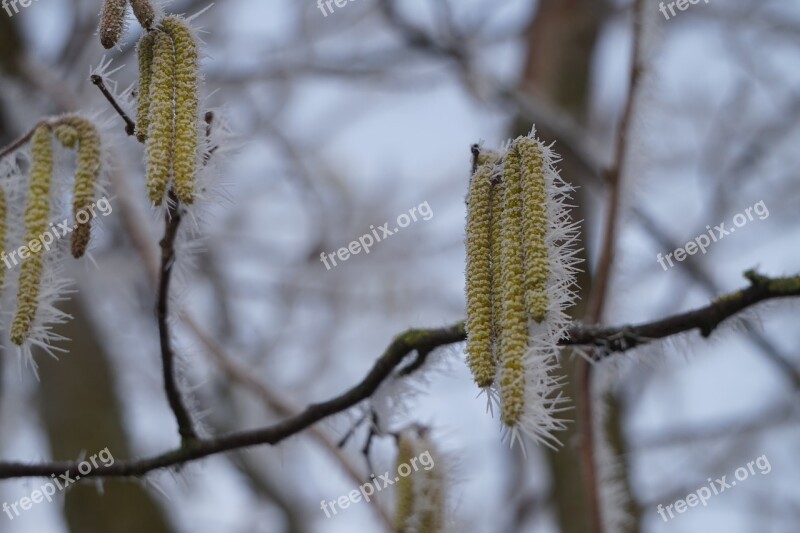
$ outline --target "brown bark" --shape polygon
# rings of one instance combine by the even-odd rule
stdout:
[[[595,0],[542,0],[527,33],[527,55],[520,84],[520,88],[568,116],[578,125],[585,125],[588,109],[591,70],[597,38],[603,22],[602,10],[604,2]],[[581,452],[583,428],[573,422],[559,437],[565,445],[559,451],[547,451],[551,471],[552,483],[552,501],[561,531],[572,533],[597,532],[597,511],[588,488],[593,484],[593,470],[586,470],[586,458]],[[576,400],[583,391],[582,385],[584,361],[576,357],[571,357],[567,349],[562,360],[562,370],[566,378],[563,392],[571,401],[570,418],[577,421],[583,418]],[[578,163],[565,155],[561,165],[562,174],[574,185],[583,185],[585,178]],[[591,288],[591,277],[587,272],[579,275],[578,284],[581,289],[581,300],[569,313],[575,318],[583,317],[584,303]],[[583,207],[587,202],[581,197],[586,189],[582,187],[575,192],[577,206],[572,213],[573,220],[587,220]],[[559,140],[544,124],[537,124],[538,136],[546,141]],[[514,127],[514,135],[526,133],[532,126],[519,119]],[[583,249],[584,270],[588,262],[583,233],[578,247]]]
[[[131,456],[113,373],[107,354],[97,338],[92,326],[79,302],[73,300],[61,306],[75,318],[59,329],[59,333],[71,339],[67,345],[70,354],[65,354],[57,361],[39,354],[41,385],[37,394],[40,401],[39,408],[53,457],[57,459],[75,459],[84,451],[88,457],[107,448],[116,460]],[[128,481],[106,480],[105,494],[100,494],[93,483],[80,483],[72,486],[66,494],[65,517],[70,531],[78,533],[136,533],[140,532],[165,533],[173,531],[153,497],[142,485]]]

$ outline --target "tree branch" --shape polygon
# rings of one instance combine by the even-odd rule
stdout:
[[[106,467],[101,466],[83,477],[105,477],[140,476],[160,468],[182,465],[187,462],[220,453],[261,444],[275,444],[304,430],[322,419],[344,411],[370,397],[407,355],[414,350],[430,351],[437,347],[459,342],[465,337],[463,324],[459,323],[445,328],[435,329],[412,329],[395,338],[367,375],[360,383],[339,396],[324,402],[310,405],[305,410],[278,423],[261,429],[238,432],[219,437],[192,441],[180,448],[147,459],[118,461]],[[0,463],[0,479],[20,477],[61,475],[66,472],[72,475],[77,473],[78,462],[58,462],[38,464],[10,463]]]
[[[237,432],[215,438],[201,439],[188,442],[182,447],[150,458],[117,461],[112,465],[95,469],[84,477],[108,477],[141,476],[159,468],[174,467],[215,454],[252,446],[267,444],[274,445],[304,430],[327,417],[340,413],[371,397],[383,381],[403,370],[398,368],[410,353],[416,351],[421,357],[430,353],[436,348],[460,342],[466,339],[463,321],[443,328],[427,329],[411,329],[395,337],[364,379],[346,392],[327,401],[311,405],[301,412],[273,425],[254,430]],[[705,338],[724,321],[745,309],[766,300],[800,296],[800,275],[792,277],[770,278],[749,270],[744,276],[751,282],[748,287],[721,297],[704,307],[655,321],[636,325],[600,328],[577,325],[571,328],[562,345],[589,345],[599,348],[600,357],[626,351],[654,340],[697,329]],[[31,464],[12,462],[0,462],[0,479],[58,475],[68,472],[70,476],[77,474],[78,461]]]
[[[770,278],[749,270],[743,274],[750,282],[750,286],[730,294],[724,295],[704,307],[655,321],[634,326],[610,327],[605,328],[587,327],[573,328],[565,344],[578,345],[591,345],[605,348],[607,353],[622,352],[653,340],[667,337],[698,328],[702,336],[707,337],[725,320],[745,309],[765,300],[800,296],[800,275],[791,277]]]

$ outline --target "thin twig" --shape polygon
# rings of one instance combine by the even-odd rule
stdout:
[[[164,385],[169,404],[175,416],[181,437],[185,443],[198,439],[189,413],[184,403],[175,378],[174,365],[175,356],[171,345],[170,332],[168,321],[169,315],[168,305],[171,276],[175,260],[175,242],[178,230],[182,217],[178,200],[173,191],[169,190],[165,220],[165,233],[160,245],[162,251],[156,310],[158,322],[161,350]]]
[[[618,222],[621,198],[622,180],[625,174],[633,116],[639,80],[644,69],[641,52],[644,1],[635,0],[633,11],[632,63],[628,81],[628,96],[619,126],[613,163],[607,174],[607,182],[610,188],[610,202],[604,229],[604,238],[587,313],[587,321],[598,322],[602,319],[615,253]]]
[[[98,75],[92,75],[90,78],[93,84],[98,87],[98,88],[115,110],[125,122],[126,125],[125,130],[127,135],[133,136],[135,132],[135,123],[121,107],[106,86],[102,77]]]
[[[644,67],[641,56],[641,46],[644,0],[635,0],[632,11],[633,21],[632,55],[631,68],[628,81],[628,93],[626,103],[619,126],[613,163],[607,174],[610,197],[601,250],[596,273],[594,277],[587,307],[586,321],[591,324],[602,322],[615,255],[618,231],[618,222],[622,192],[622,179],[625,175],[632,121],[639,79]],[[590,529],[596,533],[603,533],[604,527],[601,513],[600,490],[597,474],[597,465],[595,452],[594,417],[592,401],[592,366],[588,361],[580,360],[577,369],[577,385],[581,391],[576,400],[582,462],[588,504]]]
[[[40,121],[30,130],[25,134],[11,143],[0,151],[0,160],[8,156],[18,150],[27,143],[29,142],[38,127],[45,123],[44,121]]]

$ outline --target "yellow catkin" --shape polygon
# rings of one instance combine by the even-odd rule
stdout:
[[[445,517],[444,483],[442,471],[434,468],[427,472],[424,472],[426,485],[423,493],[423,497],[425,501],[425,507],[420,514],[419,522],[420,526],[417,530],[418,533],[440,533],[444,531]]]
[[[199,144],[199,98],[198,94],[199,76],[199,65],[198,46],[193,33],[185,21],[178,17],[167,17],[161,23],[162,29],[173,38],[175,53],[175,133],[173,175],[175,195],[181,203],[191,204],[195,201],[195,180],[197,172]]]
[[[520,421],[525,407],[525,375],[524,360],[527,347],[528,333],[523,283],[524,279],[522,238],[523,221],[520,158],[518,151],[512,146],[504,156],[503,169],[501,237],[501,275],[499,291],[502,304],[500,327],[500,350],[499,355],[502,422],[508,427],[516,427]]]
[[[146,147],[146,184],[151,202],[155,205],[161,205],[168,187],[172,170],[175,133],[174,104],[175,92],[175,53],[172,39],[165,33],[157,31],[153,47],[152,76],[150,86],[150,108],[149,112],[150,122],[148,128]]]
[[[64,122],[59,122],[53,126],[53,131],[56,137],[65,148],[74,149],[78,143],[78,132],[76,128]]]
[[[396,531],[402,532],[407,530],[407,524],[414,511],[415,495],[413,480],[409,477],[401,477],[396,485],[396,512],[395,519]],[[398,452],[396,466],[403,464],[407,464],[411,459],[415,457],[415,450],[413,440],[402,434],[398,440]]]
[[[109,49],[117,45],[123,33],[125,26],[125,13],[127,6],[127,0],[105,0],[103,6],[100,18],[99,34],[101,43],[104,48]]]
[[[155,21],[156,13],[153,6],[149,0],[130,0],[131,5],[135,16],[144,29],[150,29]]]
[[[154,32],[146,32],[141,38],[138,44],[137,49],[139,69],[139,76],[137,100],[137,109],[136,132],[137,139],[141,142],[145,142],[150,122],[150,95],[152,75],[154,46],[156,35]]]
[[[91,235],[91,207],[95,201],[96,187],[101,170],[102,145],[100,136],[95,126],[87,119],[77,116],[69,116],[60,120],[55,130],[56,136],[66,147],[75,148],[75,143],[71,134],[64,134],[64,127],[74,130],[77,141],[77,157],[73,196],[73,215],[76,223],[72,234],[71,247],[72,255],[76,258],[83,256],[87,250]],[[64,143],[63,137],[72,142],[68,144]]]
[[[546,319],[550,303],[547,292],[547,286],[550,269],[549,253],[546,241],[549,225],[547,194],[545,179],[545,163],[541,142],[527,137],[521,137],[516,144],[521,160],[523,207],[523,239],[525,243],[524,257],[525,263],[525,302],[528,313],[539,324]]]
[[[414,431],[405,431],[399,436],[396,469],[398,473],[403,464],[408,475],[404,476],[400,475],[396,485],[396,500],[395,531],[399,533],[440,533],[444,530],[446,510],[444,478],[441,465],[438,470],[433,462],[434,446],[428,439]],[[429,460],[428,467],[413,469],[411,465],[420,465],[425,455]]]
[[[35,245],[48,228],[48,219],[50,211],[50,196],[54,167],[53,149],[50,125],[42,125],[37,128],[32,138],[32,163],[28,193],[24,217],[26,238],[25,243],[29,247],[30,253],[21,266],[16,311],[11,328],[11,341],[18,345],[22,345],[30,333],[30,329],[36,315],[43,267],[43,249]]]
[[[492,290],[491,267],[491,206],[492,180],[497,157],[491,157],[479,165],[471,180],[468,201],[466,235],[466,292],[467,308],[466,329],[468,333],[466,351],[468,364],[477,385],[482,388],[490,387],[494,382],[496,366],[492,350],[492,323],[493,319],[491,295]]]

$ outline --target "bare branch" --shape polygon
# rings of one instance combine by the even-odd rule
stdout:
[[[362,381],[342,394],[324,402],[311,405],[301,412],[273,425],[258,429],[233,433],[215,438],[199,439],[188,442],[182,447],[150,458],[117,461],[111,465],[94,470],[83,477],[109,477],[142,476],[159,468],[178,467],[189,462],[216,454],[253,446],[268,444],[273,445],[301,432],[323,419],[345,411],[371,396],[377,389],[411,353],[429,354],[436,348],[461,342],[466,338],[463,321],[443,328],[427,329],[411,329],[395,338]],[[725,320],[751,306],[767,300],[800,296],[800,276],[777,278],[771,278],[749,271],[744,275],[751,281],[748,287],[723,296],[704,307],[655,321],[638,325],[599,328],[576,325],[562,341],[562,345],[590,345],[603,348],[604,355],[626,351],[650,341],[697,329],[706,337]],[[13,462],[0,462],[0,479],[58,475],[68,472],[71,476],[77,472],[79,461],[32,464]]]

